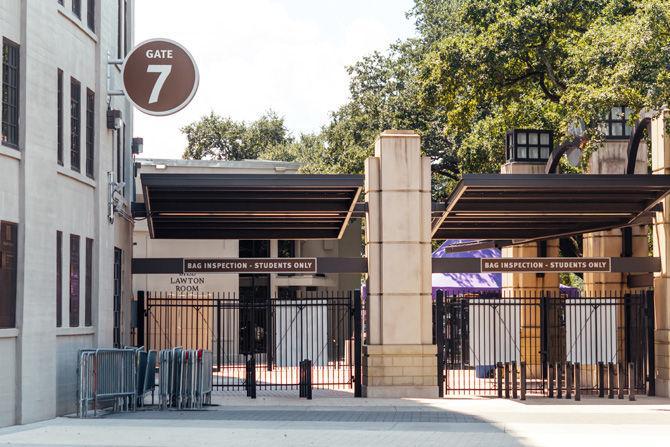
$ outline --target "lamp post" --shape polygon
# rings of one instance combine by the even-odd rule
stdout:
[[[549,158],[553,145],[553,132],[550,130],[526,129],[513,129],[507,132],[506,139],[506,162],[512,162],[535,163],[546,163]]]

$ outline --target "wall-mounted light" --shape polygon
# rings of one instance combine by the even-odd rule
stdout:
[[[507,132],[506,139],[506,160],[509,162],[547,162],[553,146],[553,132],[549,130],[523,129],[514,129]]]
[[[121,128],[123,124],[122,115],[121,110],[115,109],[107,109],[107,128],[113,130],[117,130]]]
[[[133,155],[141,154],[143,151],[143,138],[139,137],[134,137],[132,140],[131,148],[132,152]]]

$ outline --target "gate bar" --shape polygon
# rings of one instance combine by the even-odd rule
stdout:
[[[556,365],[556,378],[557,398],[562,400],[563,396],[563,391],[562,382],[563,378],[562,369],[563,364],[561,362],[557,362]]]
[[[145,320],[146,316],[145,314],[146,310],[145,305],[145,291],[141,290],[137,292],[136,326],[137,328],[137,346],[140,347],[145,346]]]
[[[610,399],[614,399],[614,394],[615,380],[614,376],[615,370],[614,372],[615,367],[614,363],[610,362],[608,362],[608,398]]]
[[[655,376],[656,372],[655,363],[655,348],[654,335],[655,329],[654,306],[654,290],[647,290],[645,296],[646,294],[646,320],[647,332],[646,336],[647,346],[647,356],[648,360],[647,377],[648,385],[647,396],[655,396]]]
[[[517,394],[517,364],[515,360],[512,364],[512,395],[513,399],[517,399],[518,395]]]
[[[525,401],[526,399],[526,362],[521,361],[520,365],[520,369],[521,369],[520,373],[521,383],[521,391],[520,400]]]
[[[510,364],[509,362],[505,362],[504,367],[504,376],[505,390],[504,394],[506,399],[510,399]]]
[[[444,326],[444,313],[445,309],[444,302],[444,291],[438,290],[436,293],[435,327],[435,331],[437,350],[437,372],[438,394],[440,398],[444,397],[445,390],[444,389],[444,369],[445,365],[444,352],[445,347]]]
[[[632,362],[628,362],[628,379],[629,397],[629,401],[636,401],[635,392],[636,381],[635,374],[635,364]]]
[[[581,366],[579,362],[574,363],[574,372],[575,394],[575,401],[580,401],[581,399]]]
[[[502,398],[503,396],[503,366],[502,362],[497,362],[496,367],[497,378],[498,398]]]
[[[569,400],[570,399],[572,398],[572,394],[573,382],[574,372],[572,362],[567,362],[565,367],[566,381],[566,394],[565,398]]]
[[[354,397],[362,397],[362,309],[361,290],[356,288],[353,293],[354,328]]]

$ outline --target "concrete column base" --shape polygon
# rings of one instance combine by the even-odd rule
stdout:
[[[656,395],[662,397],[670,397],[670,330],[664,329],[657,329],[655,332],[655,351],[656,355],[655,362],[656,371],[654,371],[655,375],[655,387]]]
[[[363,396],[368,397],[395,398],[437,398],[439,391],[437,381],[437,346],[432,345],[369,345],[363,346]]]

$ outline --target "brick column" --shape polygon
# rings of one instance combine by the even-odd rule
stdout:
[[[670,294],[670,244],[670,198],[665,198],[663,202],[663,211],[656,214],[654,229],[654,256],[660,257],[662,265],[661,272],[655,274],[654,285],[655,335],[654,334],[656,356],[655,361],[656,371],[650,372],[656,375],[656,392],[658,396],[670,397],[670,305],[668,301]],[[670,112],[665,110],[662,115],[652,121],[652,169],[654,174],[670,175],[670,134],[666,129],[670,116]]]
[[[368,207],[366,230],[366,252],[369,266],[367,311],[368,323],[368,344],[363,347],[363,394],[368,397],[438,397],[437,377],[436,346],[432,344],[431,251],[431,207],[430,158],[420,156],[420,140],[418,135],[410,131],[386,130],[377,138],[374,156],[367,159],[365,165],[366,174],[365,193]]]

